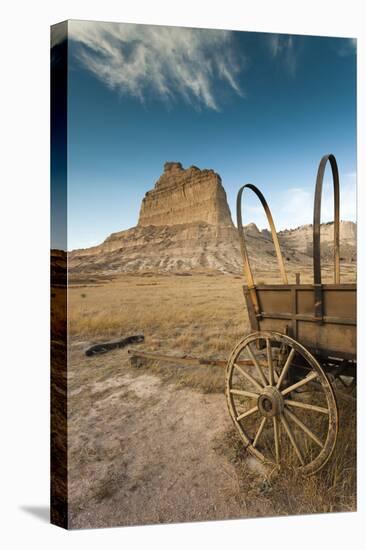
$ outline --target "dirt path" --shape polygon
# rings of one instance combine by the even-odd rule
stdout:
[[[223,394],[204,394],[188,389],[178,389],[175,385],[162,382],[159,377],[132,368],[129,363],[126,350],[117,350],[100,358],[84,358],[81,346],[76,346],[72,353],[69,377],[69,471],[70,527],[79,528],[232,518],[243,516],[232,497],[236,490],[237,478],[234,468],[224,456],[215,450],[217,443],[231,427]]]

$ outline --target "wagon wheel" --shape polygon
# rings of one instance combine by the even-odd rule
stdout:
[[[332,386],[318,362],[309,351],[296,341],[285,335],[270,331],[253,333],[239,342],[232,352],[228,362],[226,374],[226,395],[229,411],[240,436],[249,452],[263,462],[279,464],[283,462],[289,463],[307,475],[313,474],[322,468],[329,459],[334,449],[338,431],[338,411]]]

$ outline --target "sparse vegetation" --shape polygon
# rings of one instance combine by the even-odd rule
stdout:
[[[171,365],[164,363],[160,363],[153,361],[147,361],[144,366],[143,370],[156,374],[166,383],[172,383],[179,388],[185,387],[194,389],[203,393],[222,393],[224,388],[225,368],[218,366],[197,365],[187,366],[175,366],[173,360]]]

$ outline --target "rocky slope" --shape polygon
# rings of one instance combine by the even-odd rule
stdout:
[[[310,224],[293,229],[282,231],[279,234],[280,243],[285,250],[287,247],[294,248],[312,258],[313,242],[313,226]],[[356,243],[357,241],[357,228],[356,224],[350,221],[341,221],[340,226],[340,252],[341,260],[349,262],[355,262],[357,255]],[[331,261],[333,257],[333,241],[334,223],[326,223],[321,225],[321,251],[322,257],[325,262]]]
[[[201,170],[193,166],[185,170],[180,163],[172,162],[164,164],[164,171],[152,190],[147,192],[142,203],[137,227],[111,234],[102,244],[86,249],[74,250],[68,254],[70,275],[85,273],[111,274],[121,272],[133,273],[149,272],[183,272],[212,270],[224,273],[239,273],[242,267],[237,230],[233,224],[225,193],[220,176],[212,170]],[[312,226],[308,225],[280,232],[279,237],[284,258],[292,267],[310,265],[312,261]],[[265,230],[260,231],[253,223],[245,227],[248,249],[253,268],[262,270],[277,269],[274,249],[269,231]],[[347,262],[356,261],[356,225],[351,222],[341,222],[341,255]],[[325,262],[332,259],[333,224],[324,224],[322,228],[322,252]]]

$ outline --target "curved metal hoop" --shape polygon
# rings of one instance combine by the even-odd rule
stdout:
[[[241,251],[243,262],[244,273],[246,277],[249,288],[254,288],[254,281],[250,265],[245,239],[244,231],[242,221],[242,212],[241,205],[242,195],[245,188],[251,189],[258,197],[265,211],[270,228],[275,249],[278,263],[282,278],[283,284],[288,284],[288,280],[278,239],[272,215],[268,205],[261,191],[255,186],[251,184],[246,184],[240,188],[237,197],[237,224]]]
[[[340,203],[339,180],[338,166],[334,155],[330,154],[323,156],[320,162],[317,174],[314,202],[313,235],[313,259],[314,285],[321,285],[321,267],[320,244],[320,225],[322,189],[325,169],[328,160],[331,166],[333,179],[334,197],[334,284],[340,284],[340,253],[339,246]]]

